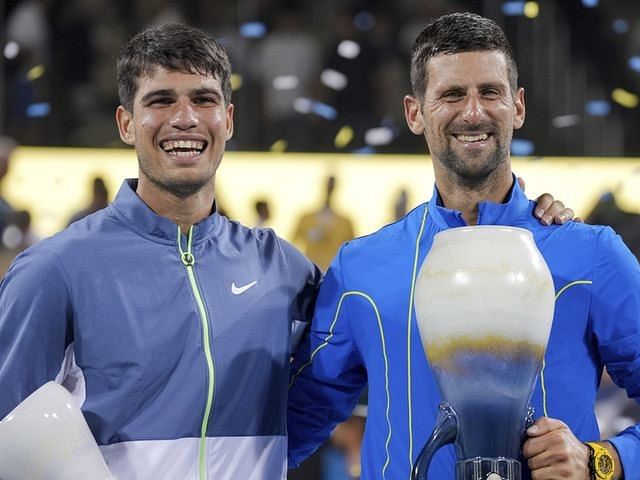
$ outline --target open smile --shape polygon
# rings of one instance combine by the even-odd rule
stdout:
[[[454,134],[454,137],[459,141],[465,143],[476,143],[486,141],[490,135],[486,133],[482,133],[480,134],[471,135],[465,134]]]
[[[186,158],[200,155],[207,147],[207,142],[202,140],[188,139],[173,139],[169,140],[160,141],[160,146],[165,152],[174,157]]]

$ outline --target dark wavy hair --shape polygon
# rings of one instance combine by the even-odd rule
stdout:
[[[119,99],[122,106],[129,111],[133,111],[133,104],[138,85],[138,79],[145,75],[151,75],[158,66],[173,72],[184,72],[212,76],[220,81],[225,104],[231,103],[231,66],[226,52],[220,44],[200,30],[184,24],[166,24],[161,26],[148,28],[134,36],[122,50],[117,62],[117,78]]]
[[[427,75],[427,64],[432,57],[442,54],[453,54],[474,51],[498,51],[504,53],[506,58],[510,85],[513,93],[517,90],[518,71],[512,48],[503,31],[496,23],[489,19],[472,13],[455,13],[439,17],[423,29],[416,39],[411,52],[411,65],[410,76],[413,95],[422,102],[425,93],[428,80]]]

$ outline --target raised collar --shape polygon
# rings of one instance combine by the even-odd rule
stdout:
[[[482,202],[479,205],[478,218],[478,225],[509,225],[514,223],[516,219],[523,215],[529,207],[529,201],[520,187],[514,175],[513,178],[513,185],[504,203]],[[434,184],[434,190],[433,195],[428,204],[429,214],[433,221],[441,228],[453,228],[467,225],[460,211],[448,209],[443,206],[437,187]]]
[[[145,236],[167,243],[177,243],[177,224],[166,218],[156,214],[136,193],[137,179],[126,179],[122,184],[111,206],[117,211],[118,215],[126,221],[131,228]],[[214,233],[220,227],[220,218],[214,201],[212,208],[213,213],[195,225],[193,229],[193,244],[196,245]]]

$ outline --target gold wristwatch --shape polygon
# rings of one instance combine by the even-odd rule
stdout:
[[[589,465],[588,463],[591,480],[610,480],[613,478],[615,467],[614,459],[607,449],[598,443],[590,442],[586,442],[586,445],[590,448]]]

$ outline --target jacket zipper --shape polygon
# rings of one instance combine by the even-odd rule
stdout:
[[[196,301],[202,328],[203,344],[204,351],[208,372],[208,386],[206,404],[204,415],[201,426],[201,432],[199,448],[199,476],[200,480],[207,480],[206,449],[206,435],[209,419],[214,397],[215,375],[209,335],[209,321],[203,298],[197,283],[195,273],[195,258],[191,251],[192,249],[193,226],[190,227],[187,238],[187,250],[183,251],[181,244],[182,240],[180,227],[178,225],[178,246],[181,260],[186,270],[190,286]]]

